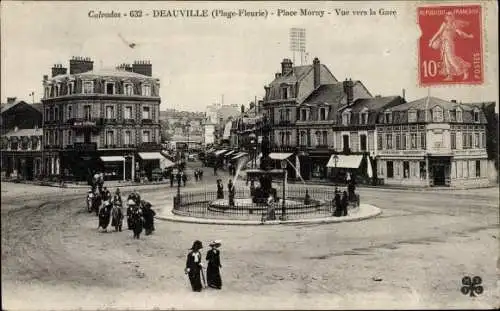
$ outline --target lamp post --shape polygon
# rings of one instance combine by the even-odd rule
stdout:
[[[187,134],[187,152],[189,155],[189,146],[190,140],[189,142],[190,136],[190,130],[191,124],[190,126],[189,120],[186,124]]]
[[[175,205],[178,209],[180,206],[180,188],[181,180],[177,179],[177,175],[176,174],[177,188],[177,193],[174,207]],[[180,168],[182,163],[180,155],[180,153],[178,153],[177,156],[177,174],[180,174]]]
[[[285,200],[286,190],[287,172],[286,166],[287,167],[286,159],[281,161],[281,168],[283,169],[284,173],[283,185],[282,198],[283,202],[282,203],[282,207],[281,220],[286,220],[286,208],[285,204],[286,198]]]
[[[250,149],[251,147],[253,157],[252,162],[252,168],[256,168],[255,167],[257,152],[256,139],[256,135],[253,133],[252,132],[249,136],[250,140]]]
[[[334,183],[336,188],[337,186],[337,169],[338,155],[336,154],[334,154],[333,158],[334,162],[335,176],[335,181]]]

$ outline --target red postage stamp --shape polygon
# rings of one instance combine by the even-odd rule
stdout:
[[[446,6],[418,7],[418,21],[421,31],[421,36],[419,40],[419,81],[422,86],[450,84],[481,84],[484,80],[482,41],[482,17],[480,5],[466,5],[462,6]]]

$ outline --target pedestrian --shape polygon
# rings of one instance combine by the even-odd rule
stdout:
[[[232,170],[232,164],[230,163],[228,163],[227,168],[228,166],[228,171],[231,177],[232,175],[233,177]]]
[[[344,191],[341,200],[341,215],[339,216],[347,216],[348,212],[347,211],[349,199],[348,201],[348,195],[346,191]]]
[[[219,248],[221,245],[221,241],[217,240],[212,242],[208,245],[212,248],[207,252],[206,258],[207,262],[207,269],[206,273],[207,277],[207,285],[212,288],[218,289],[220,290],[222,286],[221,274],[220,273],[220,268],[222,268],[220,257],[220,252]]]
[[[194,170],[194,176],[196,183],[198,180],[198,170]]]
[[[270,195],[267,202],[267,220],[276,220],[276,216],[275,211],[277,202],[279,202],[279,198],[274,196],[275,195]]]
[[[150,235],[154,230],[154,218],[156,214],[152,209],[151,207],[151,203],[147,202],[144,202],[143,207],[143,211],[144,225],[145,235]]]
[[[193,291],[197,292],[201,292],[202,288],[201,278],[203,274],[202,267],[202,256],[200,251],[203,247],[202,242],[197,239],[194,243],[187,256],[185,271],[189,278],[191,286]]]
[[[124,204],[122,204],[122,200],[119,188],[117,188],[112,200],[112,203],[115,205],[119,205],[120,207]]]
[[[304,201],[304,205],[308,205],[311,204],[311,200],[310,196],[308,192],[308,189],[306,189],[306,191]]]
[[[234,206],[235,188],[233,182],[232,184],[232,180],[229,180],[228,185],[228,190],[229,206],[234,207]]]
[[[144,224],[143,218],[142,211],[137,205],[132,208],[131,223],[132,221],[133,238],[138,240],[143,229],[143,222]]]
[[[214,176],[218,176],[217,173],[217,163],[214,163]]]
[[[334,201],[334,211],[333,215],[336,217],[340,217],[342,212],[342,204],[340,192],[336,189],[334,198],[333,203]]]
[[[179,169],[176,175],[177,183],[179,188],[181,186],[182,176],[181,177],[181,172]]]
[[[182,171],[182,177],[183,185],[185,188],[187,180],[187,175],[183,172]]]
[[[133,228],[133,218],[132,220],[133,211],[136,205],[135,201],[133,199],[129,199],[127,203],[127,208],[126,212],[127,220],[127,226],[128,230],[132,230]]]
[[[224,197],[223,187],[222,180],[218,179],[217,182],[217,199],[223,199]]]
[[[102,228],[105,231],[107,231],[107,228],[110,222],[111,213],[112,205],[109,201],[105,201],[103,206],[99,212],[99,224],[98,229]]]
[[[203,169],[199,169],[199,179],[201,182],[203,175]]]

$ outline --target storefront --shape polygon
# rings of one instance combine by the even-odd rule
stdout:
[[[140,160],[138,164],[139,171],[139,175],[137,177],[141,178],[145,177],[149,180],[152,180],[153,175],[153,171],[158,168],[162,170],[168,168],[175,166],[175,164],[164,156],[159,152],[138,152],[138,156]]]

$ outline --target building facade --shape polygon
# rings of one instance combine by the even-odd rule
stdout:
[[[69,72],[61,65],[54,65],[51,78],[44,76],[43,118],[44,122],[44,170],[49,175],[60,175],[80,180],[87,178],[95,171],[105,171],[105,178],[116,179],[134,179],[140,175],[150,177],[153,169],[158,168],[161,157],[159,110],[160,100],[159,93],[160,81],[152,77],[152,65],[144,61],[121,65],[113,70],[94,70],[93,61],[88,58],[72,58],[69,63]]]
[[[14,98],[8,98],[7,103],[1,105],[1,165],[2,177],[32,180],[42,177],[42,136],[43,138],[42,121],[41,104],[28,104],[24,101],[19,101]]]
[[[378,176],[384,179],[384,184],[419,186],[447,186],[468,188],[489,185],[488,172],[488,164],[486,148],[486,126],[487,122],[483,111],[477,107],[431,97],[427,97],[385,109],[379,115],[379,121],[377,125],[377,166]]]

